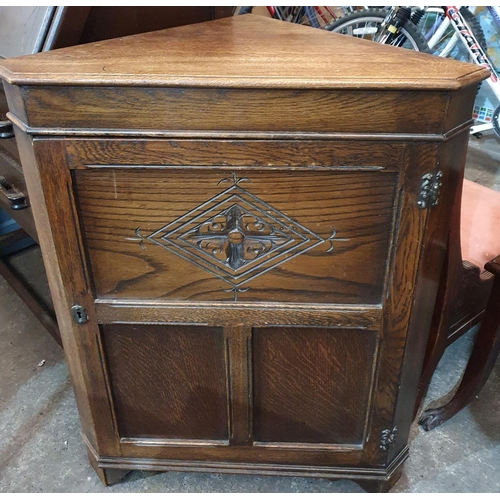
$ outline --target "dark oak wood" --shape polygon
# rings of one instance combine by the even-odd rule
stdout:
[[[355,480],[366,492],[371,493],[388,493],[400,478],[402,473],[402,469],[399,469],[386,480]]]
[[[481,272],[478,267],[463,260],[461,237],[461,214],[463,202],[462,197],[463,192],[467,203],[470,190],[464,193],[463,184],[463,176],[460,175],[449,222],[449,233],[446,245],[446,251],[437,298],[434,308],[429,338],[424,359],[424,365],[420,379],[418,396],[414,411],[415,417],[420,409],[435,370],[447,347],[464,333],[468,328],[481,321],[493,285],[493,275],[487,271]],[[459,158],[455,150],[452,154]]]
[[[409,428],[449,231],[447,224],[461,177],[469,122],[457,108],[464,101],[469,107],[484,69],[348,39],[297,26],[242,16],[238,19],[224,20],[4,62],[1,70],[19,143],[37,224],[89,453],[104,482],[109,469],[178,470],[356,479],[369,489],[387,490],[397,478],[408,453]],[[439,176],[443,186],[436,206],[422,204],[423,180]],[[350,56],[343,66],[315,62],[319,49]],[[261,47],[249,58],[248,47]]]
[[[317,305],[305,304],[270,303],[266,304],[261,303],[223,302],[202,302],[196,301],[182,302],[159,300],[152,301],[144,300],[136,300],[96,299],[95,304],[99,322],[103,324],[126,322],[137,323],[150,321],[150,322],[193,323],[200,322],[207,325],[215,326],[221,323],[236,323],[243,326],[289,325],[302,324],[327,327],[372,329],[379,327],[382,314],[381,305],[361,306],[326,304]]]
[[[88,268],[85,261],[80,231],[76,222],[76,208],[69,170],[59,170],[62,165],[56,158],[61,155],[57,149],[35,150],[32,138],[16,130],[16,136],[19,147],[27,184],[33,205],[37,207],[34,214],[45,266],[65,353],[73,383],[84,434],[98,454],[118,454],[119,446],[115,418],[110,406],[106,367],[100,362],[103,358],[99,327],[95,324]],[[74,324],[70,309],[76,302],[86,308],[90,319],[88,323],[80,325]],[[65,210],[56,209],[57,201],[64,200]],[[49,167],[39,171],[35,166],[41,162]],[[50,205],[54,208],[49,219],[46,211]],[[69,247],[73,250],[71,257],[68,253]]]
[[[482,320],[485,310],[493,285],[493,275],[487,271],[482,270],[476,265],[465,260],[462,261],[463,269],[461,280],[459,295],[455,304],[454,304],[450,330],[447,337],[447,344],[449,345],[459,338],[471,328]]]
[[[435,370],[447,347],[459,338],[471,328],[483,320],[487,303],[492,292],[493,282],[493,276],[486,271],[482,272],[477,266],[466,261],[462,261],[462,255],[459,247],[460,243],[455,236],[451,235],[447,243],[447,250],[440,284],[438,297],[435,307],[430,335],[426,350],[426,355],[419,385],[419,394],[414,411],[416,416],[420,410]],[[459,223],[459,214],[455,214],[451,221],[452,226]]]
[[[451,214],[456,208],[457,198],[440,199],[438,206],[431,210],[427,223],[430,240],[430,246],[423,258],[422,270],[417,287],[417,293],[423,297],[420,303],[421,309],[416,309],[414,317],[414,323],[410,326],[416,330],[424,329],[430,332],[429,338],[425,339],[416,335],[409,337],[406,353],[408,357],[404,365],[405,369],[401,377],[403,387],[411,387],[411,391],[403,391],[402,394],[410,394],[420,387],[427,367],[425,357],[423,367],[421,359],[418,363],[412,353],[416,351],[420,352],[431,345],[435,326],[432,312],[441,298],[439,294],[443,293],[442,283],[429,279],[429,274],[435,275],[435,269],[444,269],[446,265],[446,253],[442,250],[447,248],[447,240],[453,226]],[[457,136],[438,146],[438,160],[436,168],[441,168],[442,164],[448,167],[446,182],[448,188],[455,196],[459,196],[465,163],[465,157],[468,139],[468,132],[463,132],[461,136]],[[410,431],[414,407],[412,401],[403,396],[398,401],[398,407],[403,418],[396,426],[405,433]],[[400,436],[396,436],[394,451],[400,446],[404,446],[404,441]]]
[[[122,438],[158,438],[182,440],[228,441],[228,416],[227,411],[228,397],[225,384],[224,341],[221,329],[193,326],[125,325],[107,325],[102,327],[104,350],[107,361],[119,433]],[[185,353],[181,359],[178,355],[179,351]]]
[[[115,38],[191,24],[231,16],[233,7],[196,6],[198,7],[172,6],[94,6],[88,7],[89,11],[79,41],[82,44]]]
[[[155,130],[174,131],[184,130],[219,131],[336,132],[390,132],[397,130],[402,133],[425,134],[443,132],[442,116],[445,112],[450,95],[447,91],[433,92],[398,91],[377,93],[372,91],[346,90],[305,89],[299,94],[293,89],[186,88],[176,88],[188,82],[177,82],[173,88],[126,87],[117,95],[114,87],[83,87],[67,86],[49,87],[42,85],[23,87],[22,93],[29,119],[26,124],[31,127],[45,127],[75,130],[92,128],[115,131],[127,129],[147,131]],[[359,122],[352,120],[352,116],[368,113],[370,118]],[[47,116],[46,109],[51,105],[52,112]],[[130,102],[134,102],[134,111],[130,112]],[[80,110],[79,116],[74,114],[75,106]],[[108,104],[112,98],[114,105],[111,109]],[[154,108],[154,120],[151,112]]]
[[[253,436],[258,446],[282,446],[284,442],[295,447],[298,443],[316,449],[322,447],[361,448],[368,421],[370,390],[377,361],[377,332],[369,331],[316,328],[281,328],[274,327],[253,329],[252,353],[255,359],[253,369],[254,408],[253,417]]]
[[[131,470],[123,469],[100,467],[98,463],[98,457],[94,451],[87,445],[87,454],[89,458],[90,463],[97,475],[104,485],[110,486],[121,481]]]
[[[228,167],[237,171],[250,167],[264,167],[268,170],[283,167],[300,168],[310,171],[317,169],[335,169],[341,171],[373,170],[400,171],[405,145],[401,143],[381,142],[375,144],[369,142],[338,140],[334,142],[327,140],[225,140],[221,139],[217,141],[174,139],[168,141],[153,139],[139,141],[125,138],[118,141],[114,139],[96,139],[92,141],[84,139],[66,139],[62,141],[65,147],[68,166],[73,169],[110,168],[110,167],[128,169],[145,167],[162,169],[176,167],[198,167],[205,170],[209,167]]]
[[[44,51],[62,48],[79,44],[91,11],[92,7],[76,6],[57,7],[42,49]]]

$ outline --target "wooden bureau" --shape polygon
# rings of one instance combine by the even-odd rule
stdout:
[[[408,452],[408,438],[419,377],[447,238],[450,210],[462,176],[472,107],[478,82],[488,75],[482,68],[254,16],[242,16],[2,61],[1,72],[22,161],[90,459],[103,482],[111,483],[128,470],[183,470],[286,475],[355,479],[368,489],[386,490],[396,481]]]

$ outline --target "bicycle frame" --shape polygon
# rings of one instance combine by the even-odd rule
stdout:
[[[282,20],[297,23],[304,17],[308,20],[310,26],[316,28],[321,28],[320,24],[318,20],[318,17],[322,18],[325,23],[329,21],[328,20],[320,8],[315,6],[285,7],[265,6],[271,17]],[[335,18],[334,12],[327,7],[323,7],[331,17]],[[292,10],[291,14],[287,14],[286,9],[297,9],[296,11]]]
[[[486,68],[490,71],[490,76],[486,81],[494,95],[500,103],[500,82],[498,74],[487,54],[482,48],[464,19],[458,7],[452,6],[446,6],[443,11],[445,18],[434,34],[430,39],[428,43],[429,47],[433,48],[451,24],[455,33],[441,53],[439,57],[447,57],[455,45],[459,40],[463,43],[475,63]],[[484,123],[486,124],[476,125],[471,128],[472,134],[492,129],[493,123]],[[500,28],[500,14],[497,8],[489,7],[488,8]]]

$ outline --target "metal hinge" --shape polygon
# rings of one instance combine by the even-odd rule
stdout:
[[[83,324],[87,322],[88,320],[88,316],[85,308],[81,306],[76,304],[77,305],[72,306],[71,309],[72,316],[75,323],[79,324]]]
[[[441,180],[443,176],[443,171],[439,171],[434,174],[430,173],[425,174],[422,176],[419,194],[417,204],[419,208],[424,209],[436,206],[439,201],[440,189],[442,185]]]
[[[388,450],[393,444],[396,438],[397,432],[397,426],[395,426],[391,429],[386,429],[382,431],[381,437],[380,448],[383,450]]]

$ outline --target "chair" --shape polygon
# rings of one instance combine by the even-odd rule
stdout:
[[[500,193],[470,181],[463,180],[463,193],[458,193],[453,214],[445,263],[443,270],[421,377],[415,415],[419,410],[435,369],[447,347],[475,324],[483,320],[477,335],[472,353],[459,388],[448,404],[438,408],[430,408],[424,411],[419,421],[425,430],[431,430],[453,416],[470,402],[481,389],[486,381],[495,363],[499,348],[500,302],[500,256],[496,257],[500,252]],[[483,265],[487,271],[482,271]]]

